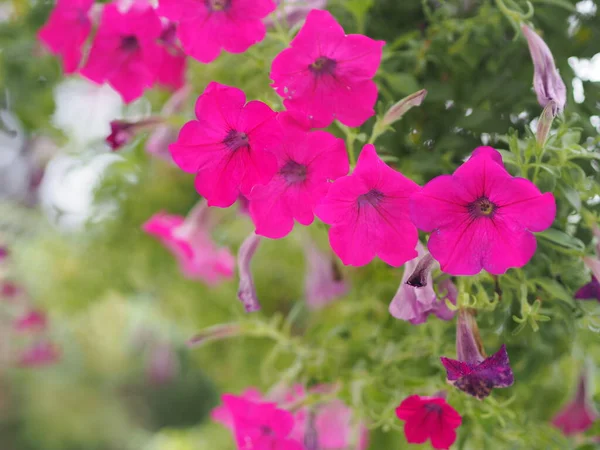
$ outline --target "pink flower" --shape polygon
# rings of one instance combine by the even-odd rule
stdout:
[[[552,420],[552,424],[559,429],[566,435],[570,435],[580,433],[586,431],[600,417],[590,401],[590,394],[588,384],[587,374],[585,372],[580,375],[576,392],[572,401],[563,407],[559,412]]]
[[[47,319],[45,314],[39,311],[32,310],[16,320],[14,324],[16,331],[25,332],[34,332],[41,331],[45,329],[47,325]]]
[[[176,24],[173,22],[164,22],[163,29],[159,39],[162,51],[162,61],[157,76],[158,83],[168,88],[175,90],[180,89],[185,83],[185,74],[187,63],[187,59],[185,54],[179,46],[176,37]]]
[[[266,29],[262,20],[276,8],[275,3],[271,0],[159,0],[159,14],[179,23],[177,34],[187,54],[204,63],[209,63],[218,57],[222,49],[231,53],[243,53],[251,46],[263,40],[266,34]]]
[[[434,449],[448,449],[455,441],[457,436],[455,429],[461,425],[462,419],[458,412],[448,404],[444,398],[428,397],[421,397],[417,395],[412,395],[404,400],[396,410],[396,415],[400,420],[405,421],[404,428],[405,435],[408,443],[413,443],[420,444],[425,443],[429,438]]]
[[[344,141],[324,131],[307,132],[300,128],[282,113],[280,122],[283,127],[283,143],[280,150],[275,153],[278,165],[278,172],[268,184],[254,187],[249,197],[250,203],[250,214],[256,226],[256,233],[274,239],[282,238],[292,231],[295,220],[303,225],[310,225],[314,219],[314,210],[317,204],[325,195],[329,188],[329,182],[347,174],[349,167]]]
[[[232,419],[236,441],[240,449],[265,450],[303,450],[302,444],[288,437],[294,426],[294,418],[290,412],[277,408],[276,404],[267,402],[251,401],[243,397],[225,394],[221,397]]]
[[[264,103],[257,101],[246,102],[245,94],[239,89],[212,82],[198,99],[196,106],[197,120],[189,122],[181,129],[177,142],[169,147],[175,163],[183,170],[190,173],[197,173],[196,182],[196,190],[207,199],[210,206],[229,207],[236,201],[240,193],[248,195],[256,185],[268,183],[277,171],[277,160],[271,152],[279,148],[281,140],[281,130],[274,111]]]
[[[555,217],[556,207],[552,193],[541,194],[538,188],[529,180],[512,177],[504,167],[500,154],[491,147],[479,147],[473,153],[469,160],[456,170],[453,175],[442,175],[432,180],[420,191],[414,194],[410,200],[411,216],[414,224],[420,229],[432,233],[427,245],[431,254],[440,263],[442,271],[455,275],[474,275],[484,269],[493,274],[502,274],[512,267],[522,267],[531,259],[536,249],[536,240],[532,232],[540,232],[550,227]]]
[[[417,230],[410,220],[408,214],[408,200],[410,195],[419,190],[419,186],[415,183],[386,165],[378,156],[374,146],[369,144],[364,147],[359,157],[356,168],[352,174],[338,179],[331,186],[326,196],[315,211],[316,215],[326,223],[332,225],[329,231],[329,237],[332,248],[346,265],[361,266],[369,263],[376,255],[390,265],[399,266],[418,255],[415,249],[418,238]]]
[[[215,421],[220,423],[233,432],[235,430],[234,425],[234,420],[233,415],[227,404],[224,403],[219,406],[215,408],[211,411],[211,418]],[[252,402],[259,402],[264,401],[263,394],[262,396],[261,392],[254,388],[247,388],[239,397]]]
[[[60,353],[57,347],[49,341],[43,340],[36,343],[25,351],[20,355],[18,364],[22,367],[31,367],[29,368],[51,365],[58,361],[60,357]]]
[[[46,24],[42,27],[38,33],[38,37],[52,53],[56,54],[61,56],[65,73],[72,73],[76,71],[79,66],[82,55],[81,49],[91,31],[91,21],[89,17],[89,12],[95,0],[58,0]]]
[[[84,76],[99,84],[107,82],[118,91],[126,102],[130,102],[140,97],[146,88],[151,87],[155,82],[161,63],[162,52],[157,42],[162,29],[160,20],[152,8],[132,8],[126,12],[120,12],[116,4],[107,4],[104,8],[100,25],[93,42],[88,60],[81,72]]]
[[[447,306],[445,301],[446,297],[451,303],[456,304],[457,290],[451,280],[445,280],[438,284],[437,288],[443,296],[438,299],[434,286],[433,280],[430,270],[426,276],[426,283],[420,287],[413,286],[408,283],[409,279],[417,267],[419,260],[416,258],[407,262],[404,267],[404,271],[401,283],[396,293],[389,306],[389,311],[392,316],[398,319],[407,321],[414,325],[422,324],[426,322],[429,314],[434,314],[439,318],[443,320],[451,320],[455,314]],[[425,250],[422,244],[418,241],[417,250],[420,258],[424,258]]]
[[[326,127],[336,119],[349,127],[358,127],[374,114],[374,107],[377,97],[377,87],[372,79],[378,69],[382,54],[383,41],[376,41],[362,35],[347,35],[332,15],[328,11],[312,10],[308,15],[306,22],[296,37],[291,43],[291,47],[280,53],[273,61],[271,75],[276,92],[285,99],[284,104],[288,110],[299,110],[305,112],[313,120],[316,127]]]
[[[201,280],[210,285],[216,285],[226,278],[231,278],[234,273],[234,258],[227,248],[218,248],[213,242],[210,236],[210,226],[207,207],[203,202],[199,202],[189,214],[187,218],[160,212],[151,217],[141,228],[147,233],[156,236],[174,255],[178,261],[181,270],[186,278]]]
[[[315,310],[322,308],[348,293],[349,286],[343,277],[332,254],[326,255],[312,241],[306,240],[303,245],[305,254],[306,262],[305,291],[306,301],[309,308]]]

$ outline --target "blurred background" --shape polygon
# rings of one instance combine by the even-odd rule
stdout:
[[[3,0],[0,9],[0,450],[215,450],[235,448],[228,431],[208,418],[223,392],[239,392],[252,385],[265,390],[280,381],[291,356],[274,353],[270,337],[240,337],[190,349],[185,343],[201,329],[218,324],[255,320],[262,325],[292,317],[291,336],[301,336],[300,345],[321,347],[336,355],[305,372],[307,382],[331,382],[364,373],[364,402],[356,413],[377,412],[382,416],[363,417],[375,423],[370,449],[407,448],[402,434],[387,427],[387,389],[445,388],[439,369],[432,368],[438,354],[454,354],[454,327],[434,319],[419,327],[394,321],[386,310],[402,273],[378,261],[361,270],[338,267],[352,287],[341,300],[316,313],[305,306],[305,237],[310,236],[323,251],[327,251],[325,228],[317,223],[280,241],[264,241],[252,264],[263,311],[249,320],[236,298],[237,284],[234,275],[215,286],[185,278],[171,253],[140,227],[158,210],[185,216],[198,200],[191,177],[173,166],[166,147],[180,126],[193,117],[193,103],[211,80],[243,88],[249,99],[260,99],[281,110],[280,100],[270,88],[270,61],[285,45],[269,38],[243,55],[224,54],[210,66],[189,60],[187,91],[175,111],[169,110],[170,134],[150,147],[149,132],[139,133],[115,151],[106,142],[114,119],[138,121],[160,113],[173,93],[158,87],[128,106],[115,91],[77,76],[64,77],[59,61],[45,50],[35,36],[54,7],[53,1]],[[527,136],[541,111],[531,88],[533,71],[527,46],[492,0],[331,0],[327,6],[348,31],[387,41],[382,66],[376,79],[380,87],[379,113],[401,98],[425,87],[428,100],[378,141],[378,149],[394,166],[419,183],[452,170],[481,142],[505,148],[510,129],[517,136]],[[511,309],[489,314],[482,333],[490,349],[508,339],[518,384],[486,407],[461,398],[456,401],[483,418],[479,424],[466,423],[460,448],[568,449],[578,447],[545,424],[571,392],[578,374],[565,356],[600,358],[597,333],[566,311],[541,330],[503,339],[495,332],[510,323]],[[566,125],[577,130],[579,142],[590,151],[598,149],[600,125],[600,19],[597,0],[536,0],[533,21],[550,47],[569,92]],[[213,211],[213,239],[234,254],[247,234],[253,230],[251,221],[236,207]],[[588,281],[580,260],[563,267],[565,281],[574,289]],[[585,163],[586,174],[598,178],[600,166],[594,161]],[[356,133],[369,132],[372,120]],[[526,2],[512,1],[526,12]]]

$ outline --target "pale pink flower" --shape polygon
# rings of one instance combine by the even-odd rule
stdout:
[[[174,162],[184,171],[197,174],[195,183],[197,191],[208,200],[209,206],[229,207],[236,201],[240,193],[248,195],[256,185],[268,183],[277,171],[277,161],[272,152],[279,148],[281,141],[281,128],[276,118],[276,113],[267,105],[258,101],[246,102],[245,94],[239,89],[212,82],[198,99],[196,106],[196,120],[188,122],[181,130],[177,142],[169,146]]]
[[[82,55],[82,47],[90,33],[92,24],[88,14],[95,0],[58,0],[46,24],[42,27],[38,33],[38,37],[52,53],[56,54],[61,56],[65,73],[73,73],[78,69]]]
[[[438,299],[430,270],[427,272],[424,285],[420,287],[410,285],[408,282],[418,265],[419,259],[425,257],[425,250],[422,244],[418,242],[417,247],[418,257],[407,262],[404,267],[404,271],[401,283],[389,306],[389,311],[392,316],[398,319],[407,321],[414,325],[425,323],[430,314],[434,314],[439,318],[443,320],[451,320],[455,313],[446,306],[446,298],[453,304],[456,304],[457,290],[451,280],[444,280],[437,285],[437,288],[440,293],[441,297]]]
[[[315,211],[316,215],[326,223],[331,225],[329,232],[330,243],[334,251],[346,265],[361,266],[367,264],[376,256],[392,266],[399,266],[417,256],[415,248],[418,238],[418,234],[408,215],[408,202],[410,195],[420,189],[418,185],[400,173],[387,166],[378,156],[374,146],[369,144],[365,146],[360,154],[356,168],[351,175],[340,178],[333,183],[324,199]]]
[[[132,8],[126,12],[120,12],[116,4],[107,4],[103,10],[101,22],[92,44],[89,57],[84,67],[81,71],[82,75],[99,84],[107,82],[120,94],[125,102],[130,102],[140,97],[146,88],[150,88],[156,80],[162,59],[162,51],[157,42],[162,30],[161,22],[153,8]]]
[[[234,258],[228,249],[217,247],[210,236],[211,229],[208,208],[202,200],[192,210],[186,218],[161,212],[154,215],[141,227],[145,232],[158,238],[174,255],[178,261],[181,271],[187,278],[201,280],[210,285],[217,285],[225,279],[233,277],[235,262]]]
[[[45,330],[47,326],[47,316],[42,312],[33,310],[26,313],[22,316],[17,319],[14,323],[14,327],[16,331],[23,332],[36,332]]]
[[[470,158],[451,175],[443,175],[435,178],[412,196],[410,204],[412,222],[421,230],[432,233],[428,243],[429,252],[440,263],[442,271],[455,275],[474,275],[484,269],[493,274],[502,274],[512,267],[522,267],[531,259],[536,249],[536,239],[532,232],[540,232],[550,227],[555,218],[556,208],[553,193],[542,194],[530,180],[511,176],[504,167],[500,153],[490,147],[478,147]]]
[[[349,291],[349,284],[343,277],[332,254],[328,255],[321,251],[312,241],[307,239],[303,244],[306,260],[305,293],[306,302],[309,308],[314,310],[322,308],[343,296]]]
[[[290,47],[279,54],[273,61],[271,75],[276,92],[283,98],[285,107],[290,111],[295,110],[304,112],[313,122],[316,128],[326,127],[336,119],[348,126],[355,127],[362,125],[367,119],[374,115],[374,107],[377,97],[377,87],[373,79],[381,61],[383,41],[376,41],[362,35],[346,35],[343,29],[328,11],[312,10],[308,15],[306,22],[292,42]]]
[[[42,340],[37,342],[23,352],[20,356],[18,362],[19,366],[32,368],[50,365],[56,363],[60,358],[60,352],[56,346],[49,341],[45,340]]]
[[[185,53],[204,63],[209,63],[218,57],[222,50],[232,53],[243,53],[251,46],[263,40],[266,34],[266,29],[262,20],[276,8],[275,3],[271,0],[159,0],[159,14],[173,21],[178,22],[177,34],[182,44]]]
[[[303,225],[310,225],[314,219],[314,210],[319,201],[324,197],[330,186],[329,182],[347,174],[349,169],[349,164],[344,141],[324,131],[306,132],[284,113],[279,116],[283,131],[283,139],[281,147],[275,154],[279,171],[268,184],[255,186],[249,196],[250,205],[250,214],[256,226],[256,233],[274,239],[282,238],[291,232],[294,226],[294,220]]]
[[[584,432],[596,421],[600,418],[592,403],[588,383],[587,375],[584,371],[579,378],[576,392],[571,402],[565,405],[556,415],[552,420],[552,424],[559,429],[566,435],[570,435]]]

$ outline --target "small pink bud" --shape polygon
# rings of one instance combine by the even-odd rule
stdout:
[[[408,96],[402,99],[392,106],[385,114],[382,121],[382,126],[388,126],[399,120],[412,108],[421,105],[427,94],[427,91],[423,89]]]

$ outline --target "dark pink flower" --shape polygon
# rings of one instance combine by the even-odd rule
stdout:
[[[274,239],[282,238],[292,231],[295,220],[303,225],[310,225],[314,219],[314,210],[317,204],[326,194],[330,186],[329,182],[347,174],[349,169],[348,157],[346,151],[344,141],[324,131],[306,132],[288,119],[284,112],[280,117],[283,130],[283,142],[280,149],[275,154],[277,158],[278,172],[268,184],[256,186],[249,195],[250,205],[250,214],[256,226],[256,233]]]
[[[587,374],[584,371],[579,378],[578,385],[573,400],[562,408],[552,420],[552,424],[559,429],[566,435],[570,435],[585,432],[600,417],[590,401],[590,394],[588,384]]]
[[[240,449],[265,450],[303,450],[302,444],[289,438],[291,432],[294,426],[294,418],[290,412],[280,409],[273,403],[248,400],[242,397],[229,394],[223,394],[222,399],[233,421],[235,439]]]
[[[360,154],[356,168],[352,174],[338,179],[331,186],[326,196],[315,211],[316,215],[326,223],[331,225],[329,232],[330,243],[334,251],[346,265],[361,266],[369,263],[376,255],[390,265],[399,266],[418,255],[415,249],[418,238],[417,230],[410,220],[408,213],[408,200],[411,194],[419,190],[419,186],[405,176],[386,165],[378,156],[374,146],[369,144],[365,146]]]
[[[49,341],[43,340],[36,343],[27,349],[20,355],[18,363],[20,367],[30,367],[28,368],[47,366],[56,363],[60,358],[60,352],[56,346]]]
[[[179,46],[176,36],[176,31],[177,27],[175,23],[167,21],[163,25],[163,29],[159,39],[162,51],[162,61],[157,76],[157,80],[160,85],[175,90],[182,88],[185,83],[185,73],[187,65],[187,59],[185,54]]]
[[[233,432],[235,431],[234,424],[234,420],[233,415],[229,408],[227,404],[224,403],[219,406],[215,408],[211,411],[211,416],[212,420],[220,423]],[[260,391],[254,388],[247,388],[239,397],[251,402],[260,402],[265,401]]]
[[[51,52],[61,56],[65,73],[73,73],[78,69],[82,55],[81,49],[91,31],[91,21],[89,17],[89,13],[90,9],[94,3],[94,0],[58,0],[46,24],[42,27],[38,33],[39,38]]]
[[[120,93],[125,102],[130,102],[140,97],[146,88],[151,87],[156,80],[161,63],[162,51],[157,42],[162,30],[161,22],[153,8],[132,8],[125,12],[120,12],[116,4],[112,3],[106,5],[103,10],[101,22],[93,42],[88,61],[81,71],[82,75],[99,84],[107,82]]]
[[[311,240],[306,240],[303,245],[305,254],[306,262],[305,291],[306,302],[309,308],[314,310],[322,308],[338,299],[346,294],[349,289],[349,284],[343,277],[332,254],[325,254]]]
[[[253,232],[243,242],[238,251],[237,262],[239,273],[239,284],[237,296],[242,303],[246,312],[254,312],[260,310],[261,306],[257,295],[251,268],[251,262],[262,238]]]
[[[474,316],[465,310],[461,310],[458,315],[456,344],[457,350],[457,360],[444,357],[439,358],[446,369],[448,382],[464,392],[481,400],[489,395],[493,388],[503,388],[511,386],[514,382],[514,378],[505,345],[501,346],[500,350],[490,357],[485,357],[476,322]]]
[[[212,82],[198,99],[196,106],[197,120],[189,122],[181,129],[177,142],[169,147],[175,163],[183,170],[190,173],[197,173],[195,185],[198,192],[207,199],[210,206],[229,207],[236,201],[240,193],[248,195],[255,186],[268,183],[277,171],[277,161],[272,152],[278,149],[281,143],[281,128],[276,118],[276,113],[267,105],[258,101],[246,102],[245,94],[239,89]]]
[[[203,281],[209,285],[216,285],[224,279],[233,277],[235,260],[227,248],[218,248],[212,240],[210,234],[211,228],[208,210],[204,202],[200,202],[189,214],[187,218],[160,212],[151,217],[141,228],[147,233],[156,236],[174,255],[178,261],[181,270],[186,277]]]
[[[35,332],[42,331],[46,328],[47,324],[47,319],[45,314],[39,311],[33,310],[28,312],[24,315],[19,318],[14,322],[14,326],[16,331],[25,332]]]
[[[455,313],[446,306],[446,297],[452,304],[456,304],[457,291],[452,281],[448,279],[441,282],[436,286],[441,296],[439,300],[435,290],[432,276],[430,271],[426,274],[425,284],[420,287],[412,286],[407,282],[417,267],[419,262],[419,258],[415,258],[405,263],[403,276],[399,287],[389,306],[389,311],[392,316],[398,319],[407,321],[414,325],[425,323],[430,314],[434,314],[439,318],[443,320],[451,320]],[[424,258],[425,250],[422,244],[418,241],[417,250],[420,258]]]
[[[550,227],[555,218],[556,208],[553,193],[543,193],[528,179],[512,177],[504,167],[500,154],[491,147],[478,147],[470,158],[451,175],[442,175],[432,180],[411,198],[410,205],[412,222],[420,229],[432,233],[428,243],[429,252],[440,263],[442,271],[455,275],[474,275],[484,269],[493,274],[502,274],[512,267],[522,267],[531,259],[536,249],[536,239],[532,232],[540,232]]]
[[[262,19],[275,10],[276,4],[271,0],[159,0],[159,14],[173,21],[178,22],[177,34],[186,53],[204,63],[208,63],[217,58],[222,50],[232,53],[243,53],[251,46],[263,40],[266,34],[266,29]]]
[[[404,400],[396,410],[396,415],[400,420],[405,421],[404,428],[404,432],[408,443],[423,444],[429,439],[434,449],[448,449],[456,440],[456,429],[462,424],[462,418],[458,412],[448,404],[444,398],[430,397],[423,397],[416,395],[412,395]]]
[[[368,118],[374,115],[374,107],[377,97],[377,87],[372,79],[378,69],[382,54],[383,41],[376,41],[362,35],[346,35],[343,29],[328,11],[312,10],[308,15],[306,22],[296,37],[291,43],[291,47],[280,53],[273,61],[271,75],[276,92],[283,98],[285,107],[289,110],[298,110],[306,113],[318,128],[326,127],[336,119],[348,126],[355,127],[362,125]]]

